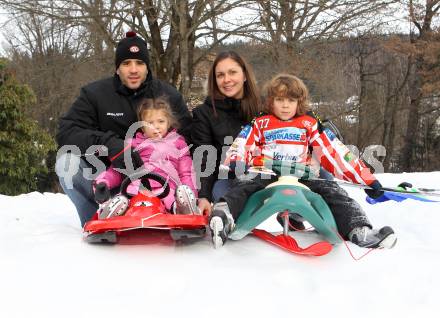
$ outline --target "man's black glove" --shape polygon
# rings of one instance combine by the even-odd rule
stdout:
[[[127,160],[132,160],[134,170],[142,166],[143,166],[143,162],[138,152],[132,147],[128,147],[124,148],[125,146],[124,141],[119,138],[113,137],[107,141],[106,145],[108,149],[108,156],[111,162],[115,168],[125,169],[131,165],[125,162],[125,152],[128,156]]]
[[[99,183],[95,185],[94,196],[95,201],[100,204],[105,202],[109,200],[111,195],[108,186],[104,183]]]
[[[131,160],[134,170],[138,169],[138,168],[143,166],[143,162],[138,151],[136,151],[133,147],[129,147],[124,151],[122,151],[118,154],[115,157],[111,158],[112,165],[116,168],[124,169],[130,167],[131,167],[129,163],[125,161],[125,157],[128,155],[127,161],[128,160],[132,159]]]
[[[385,192],[381,190],[382,188],[382,186],[379,181],[375,180],[371,185],[368,185],[373,189],[366,189],[364,190],[367,195],[371,198],[373,199],[377,199],[383,195],[384,193]]]

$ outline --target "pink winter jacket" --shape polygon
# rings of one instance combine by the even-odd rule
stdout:
[[[146,138],[142,132],[136,133],[135,138],[130,141],[131,145],[138,151],[144,163],[144,167],[147,171],[157,173],[167,179],[170,187],[170,192],[168,196],[162,200],[169,211],[175,199],[174,197],[177,186],[183,184],[189,186],[197,198],[197,192],[195,184],[195,174],[189,149],[183,137],[173,130],[164,137],[160,139],[152,139]],[[107,170],[99,175],[96,179],[96,183],[104,183],[111,189],[121,185],[124,176],[111,166]],[[140,181],[138,180],[131,183],[127,190],[130,194],[135,194],[138,190]],[[151,180],[151,185],[154,189],[158,187],[158,183]]]

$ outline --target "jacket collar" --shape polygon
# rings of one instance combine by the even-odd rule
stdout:
[[[241,107],[241,100],[236,99],[227,97],[223,99],[216,99],[214,100],[215,106],[216,109],[220,109],[224,111],[231,112],[239,112]],[[210,96],[209,96],[205,98],[205,103],[210,106],[213,107],[212,100]]]
[[[135,94],[136,93],[142,93],[146,90],[149,83],[153,81],[153,77],[150,71],[148,74],[146,80],[142,83],[138,89],[134,90],[130,89],[124,85],[117,74],[115,72],[113,79],[113,83],[115,88],[117,92],[125,96],[130,96]]]
[[[158,139],[150,139],[146,137],[143,133],[144,132],[138,131],[135,135],[136,139],[142,140],[143,141],[147,140],[154,143],[155,142],[161,142],[166,141],[173,140],[179,137],[180,135],[177,134],[177,130],[175,129],[171,129],[167,134],[165,137]]]

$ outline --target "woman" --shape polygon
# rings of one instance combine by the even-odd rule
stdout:
[[[244,125],[249,122],[262,110],[257,89],[255,78],[250,67],[240,55],[233,51],[226,51],[218,54],[210,70],[208,80],[208,95],[203,104],[193,110],[193,123],[191,135],[195,150],[200,146],[213,146],[216,150],[216,158],[214,172],[208,176],[200,178],[201,186],[198,203],[199,208],[206,213],[211,213],[211,203],[223,195],[229,187],[229,181],[224,178],[219,178],[218,172],[222,153],[227,150]],[[205,151],[201,160],[201,173],[207,169],[208,156]],[[198,160],[196,150],[194,160]]]

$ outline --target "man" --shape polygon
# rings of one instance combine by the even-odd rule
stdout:
[[[65,115],[60,119],[58,133],[56,137],[58,144],[62,149],[74,146],[71,152],[59,151],[55,168],[62,187],[76,207],[82,226],[92,217],[98,207],[93,198],[92,183],[97,166],[90,163],[92,155],[97,154],[99,147],[88,148],[95,145],[104,145],[108,151],[106,164],[112,163],[114,167],[122,169],[135,169],[142,165],[139,155],[129,147],[124,147],[124,140],[129,127],[137,121],[137,106],[145,98],[155,98],[165,96],[168,100],[182,128],[179,133],[183,135],[189,144],[190,129],[192,118],[181,95],[175,88],[164,82],[153,78],[149,66],[149,55],[146,42],[135,34],[131,30],[119,43],[116,50],[115,59],[116,72],[114,76],[94,82],[83,87],[79,96]],[[128,152],[129,158],[133,159],[131,163],[126,162],[124,152]],[[101,163],[101,169],[106,167]]]

